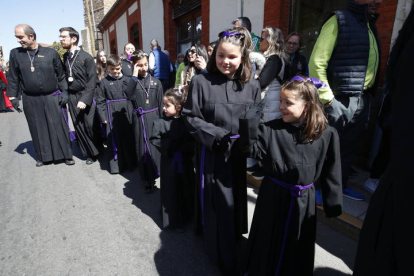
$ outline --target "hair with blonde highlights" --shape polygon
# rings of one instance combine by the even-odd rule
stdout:
[[[319,95],[318,90],[312,81],[306,79],[302,81],[300,80],[295,80],[289,81],[284,84],[281,89],[289,91],[299,99],[303,100],[307,107],[306,112],[304,116],[304,121],[305,127],[302,133],[302,139],[308,142],[316,140],[320,138],[323,132],[327,128],[328,122],[324,110],[323,105],[319,99]]]

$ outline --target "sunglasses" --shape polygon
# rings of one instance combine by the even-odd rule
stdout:
[[[191,50],[190,49],[189,54],[195,54],[196,52],[196,50]]]

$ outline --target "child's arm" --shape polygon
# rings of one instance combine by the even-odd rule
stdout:
[[[327,217],[334,217],[338,216],[342,214],[342,200],[343,202],[342,189],[341,162],[340,157],[340,146],[339,137],[335,129],[331,128],[331,135],[327,152],[320,179],[321,183],[323,199],[323,206],[325,213]]]
[[[192,80],[190,87],[187,101],[183,109],[182,114],[186,116],[186,120],[185,120],[189,133],[199,142],[204,145],[209,149],[212,150],[214,145],[225,139],[226,135],[229,135],[228,131],[222,128],[216,126],[210,123],[206,122],[202,113],[203,105],[203,93],[201,85],[198,80],[198,76],[195,76]],[[223,145],[221,149],[225,150]]]
[[[100,119],[102,123],[107,123],[108,114],[107,113],[106,103],[105,90],[105,86],[103,82],[100,82],[97,86],[95,94],[97,109]]]
[[[158,119],[153,122],[153,128],[152,133],[149,139],[150,143],[154,145],[159,151],[163,156],[167,154],[169,146],[170,139],[164,136],[164,135],[166,131],[164,122],[162,119]]]

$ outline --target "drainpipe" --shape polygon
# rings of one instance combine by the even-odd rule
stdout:
[[[241,0],[241,15],[239,16],[243,17],[244,9],[243,11],[244,7],[244,0]]]

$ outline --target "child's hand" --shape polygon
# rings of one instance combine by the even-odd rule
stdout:
[[[205,60],[202,56],[197,56],[197,57],[194,63],[196,68],[201,69],[205,69],[207,65],[206,61]]]
[[[107,124],[107,121],[102,121],[102,124]]]

